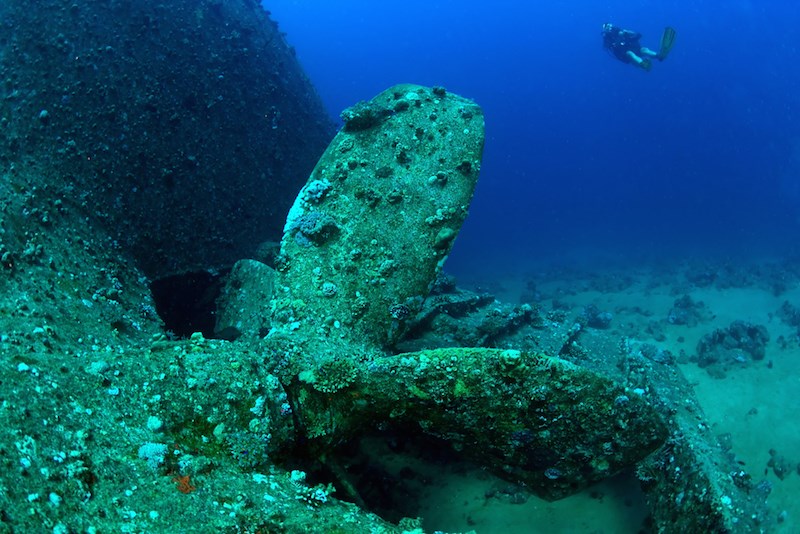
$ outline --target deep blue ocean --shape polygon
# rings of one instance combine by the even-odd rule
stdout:
[[[493,2],[409,0],[396,4],[371,0],[274,0],[264,3],[279,24],[332,115],[401,81],[440,86],[477,101],[485,110],[487,137],[480,180],[469,217],[447,265],[450,272],[513,268],[561,258],[678,261],[687,258],[795,256],[800,225],[800,8],[787,1],[638,1],[540,3],[503,0]],[[677,41],[669,57],[646,72],[617,60],[602,48],[600,31],[605,21],[643,33],[642,44],[657,49],[664,26],[677,29]]]

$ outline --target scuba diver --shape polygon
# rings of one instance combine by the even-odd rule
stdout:
[[[641,34],[630,30],[619,28],[609,23],[605,23],[602,30],[603,46],[622,62],[634,64],[648,72],[652,66],[651,57],[663,62],[674,45],[676,31],[671,27],[666,27],[663,32],[659,50],[656,52],[640,45]]]

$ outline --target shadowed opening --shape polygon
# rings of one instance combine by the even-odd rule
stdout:
[[[225,272],[197,271],[161,278],[152,282],[150,287],[157,311],[164,323],[165,329],[170,337],[186,338],[195,332],[201,332],[205,338],[215,338],[214,330],[216,318],[216,301],[220,294]]]
[[[429,436],[412,426],[391,425],[353,438],[325,456],[324,463],[316,458],[292,459],[283,467],[307,471],[309,485],[332,483],[336,490],[334,498],[352,502],[395,524],[403,518],[421,518],[424,532],[497,532],[502,528],[505,533],[530,532],[530,524],[540,524],[546,532],[551,516],[571,517],[577,524],[616,528],[617,532],[650,533],[648,509],[638,481],[631,472],[625,472],[592,486],[573,496],[552,503],[542,500],[521,485],[499,478],[473,462],[465,459],[447,441]],[[560,531],[563,526],[552,523],[553,531]]]

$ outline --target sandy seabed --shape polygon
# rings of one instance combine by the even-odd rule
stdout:
[[[519,269],[515,273],[458,275],[459,286],[489,289],[501,301],[512,302],[526,301],[534,294],[541,309],[549,309],[555,300],[577,315],[583,307],[591,305],[614,314],[609,333],[653,344],[678,356],[679,367],[692,385],[714,435],[728,435],[736,458],[754,480],[768,480],[773,486],[768,502],[771,513],[782,518],[772,530],[779,533],[800,532],[800,386],[800,347],[797,328],[781,318],[779,311],[785,302],[800,307],[800,283],[790,271],[776,287],[775,278],[781,262],[767,270],[755,265],[739,266],[735,278],[718,278],[701,286],[692,283],[691,271],[698,268],[687,262],[670,268],[637,266],[605,271],[543,268]],[[420,512],[427,530],[458,531],[473,530],[480,534],[553,533],[622,534],[648,532],[646,502],[632,473],[624,473],[559,502],[546,502],[475,468],[463,467],[432,473],[421,502],[429,505]],[[722,374],[699,366],[694,357],[699,339],[738,320],[766,327],[769,335],[764,359],[727,367]],[[684,295],[704,304],[707,315],[695,326],[672,324],[665,320],[676,299]],[[780,476],[770,463],[771,449],[789,467]],[[650,325],[658,320],[660,339],[655,339]],[[714,272],[715,265],[703,266],[704,271]]]

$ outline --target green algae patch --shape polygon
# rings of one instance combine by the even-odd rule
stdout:
[[[408,390],[411,395],[416,398],[425,400],[430,399],[430,395],[417,386],[413,384],[410,385]]]
[[[470,390],[463,380],[458,379],[454,385],[453,396],[455,398],[465,397],[469,395]]]

